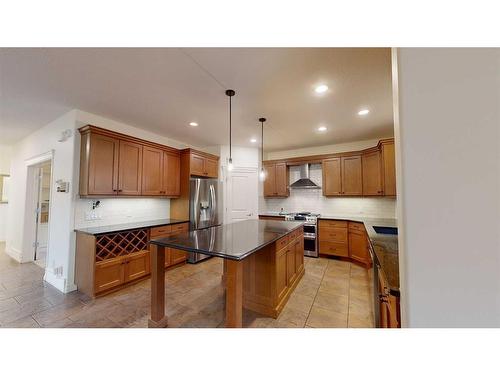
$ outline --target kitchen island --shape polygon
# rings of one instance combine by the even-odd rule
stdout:
[[[247,220],[185,233],[174,236],[151,240],[151,316],[148,327],[167,327],[168,319],[165,315],[165,289],[164,264],[165,248],[172,248],[189,252],[205,254],[224,259],[224,280],[226,288],[226,327],[242,327],[243,307],[274,318],[279,315],[290,295],[304,274],[303,223],[293,222],[282,222],[263,220]]]

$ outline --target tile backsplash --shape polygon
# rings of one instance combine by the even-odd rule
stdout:
[[[321,189],[290,189],[290,197],[282,199],[273,198],[266,199],[261,195],[259,198],[259,213],[280,211],[281,208],[288,212],[308,211],[325,215],[329,214],[386,218],[396,218],[396,199],[392,198],[378,197],[371,198],[359,197],[323,197]],[[320,164],[312,164],[310,168],[310,179],[320,186],[322,186],[322,172]],[[300,174],[299,167],[290,167],[290,184],[300,178]]]
[[[98,208],[92,210],[92,199],[77,199],[75,206],[75,228],[81,228],[125,223],[168,218],[170,217],[170,200],[159,198],[106,198],[102,199],[94,199],[100,201]],[[85,219],[94,210],[99,219],[87,220]]]

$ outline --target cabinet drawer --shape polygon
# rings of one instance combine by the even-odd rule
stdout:
[[[340,228],[347,228],[347,221],[335,220],[320,220],[320,227]]]
[[[349,254],[348,247],[347,243],[334,242],[330,241],[320,241],[319,246],[319,250],[320,254],[332,255],[341,256],[347,257]]]
[[[189,228],[189,224],[187,223],[183,223],[181,224],[177,224],[171,225],[171,233],[174,234],[174,233],[176,234],[182,232],[187,232]]]
[[[288,236],[285,236],[277,241],[276,249],[278,250],[283,248],[287,246],[289,242],[289,240]]]
[[[364,232],[365,230],[364,224],[363,223],[353,222],[349,222],[349,230],[355,230]]]
[[[171,226],[167,226],[169,225],[165,226],[151,228],[150,232],[150,236],[151,238],[156,237],[161,237],[166,236],[171,233]]]
[[[330,241],[343,242],[347,243],[347,234],[348,236],[347,228],[320,228],[319,232],[319,236],[321,240],[326,240]]]

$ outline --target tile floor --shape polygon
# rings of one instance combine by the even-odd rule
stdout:
[[[146,280],[122,290],[94,300],[76,291],[65,295],[42,281],[44,271],[33,263],[19,264],[4,253],[4,243],[0,243],[0,327],[146,327],[149,315],[150,281]],[[330,259],[305,258],[305,274],[277,320],[244,310],[244,326],[265,328],[280,327],[373,327],[371,296],[371,272],[354,264]],[[222,263],[220,259],[211,259],[198,265],[186,265],[167,272],[167,313],[170,327],[218,327],[224,325],[224,291],[221,283]]]

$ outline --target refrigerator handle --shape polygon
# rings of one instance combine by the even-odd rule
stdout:
[[[212,183],[210,186],[211,208],[211,223],[214,224],[214,222],[216,215],[217,204],[215,194],[215,189]]]
[[[195,183],[196,187],[195,186],[194,203],[194,229],[197,229],[199,225],[200,207],[199,201],[200,191],[200,181],[198,178]]]

